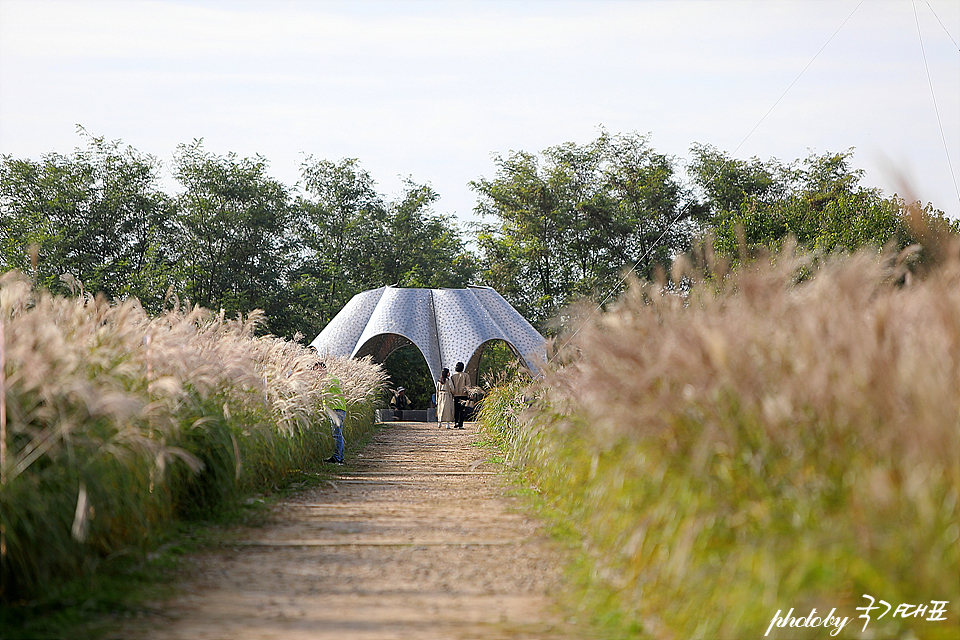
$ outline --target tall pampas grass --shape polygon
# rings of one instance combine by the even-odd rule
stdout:
[[[2,325],[2,395],[4,407],[0,503],[0,601],[34,597],[46,585],[94,570],[106,558],[151,547],[176,516],[198,516],[224,506],[245,493],[267,490],[293,470],[314,468],[333,447],[324,408],[329,401],[328,381],[315,370],[316,354],[294,342],[254,335],[261,313],[231,319],[174,300],[169,311],[151,319],[135,299],[116,303],[84,294],[69,299],[34,290],[29,280],[11,271],[0,278],[0,321]],[[374,403],[384,384],[383,370],[369,362],[329,361],[349,397],[353,429],[369,428]]]
[[[558,359],[562,363],[532,390],[510,389],[486,422],[510,436],[550,509],[582,534],[586,556],[584,607],[597,610],[618,633],[640,633],[653,638],[761,638],[778,609],[805,615],[814,607],[824,616],[834,607],[853,620],[839,637],[859,637],[863,624],[855,608],[869,604],[863,594],[898,605],[949,601],[945,622],[889,616],[869,622],[874,637],[954,638],[960,628],[960,308],[960,243],[950,234],[921,255],[913,247],[898,255],[867,250],[851,255],[809,256],[788,248],[729,272],[708,251],[678,262],[670,279],[634,284],[615,306],[603,313],[582,312],[583,327]],[[823,637],[824,629],[790,629],[789,638]],[[535,410],[522,413],[521,392],[540,396]]]

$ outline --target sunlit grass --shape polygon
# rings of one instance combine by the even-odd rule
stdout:
[[[0,278],[0,319],[4,324],[6,433],[0,513],[0,601],[24,602],[73,577],[96,574],[101,565],[130,554],[142,554],[154,546],[177,517],[201,518],[234,504],[244,495],[269,491],[292,474],[315,468],[333,449],[324,406],[329,400],[326,381],[314,368],[317,354],[293,342],[254,335],[261,315],[230,319],[174,302],[167,314],[149,318],[135,299],[115,304],[88,296],[65,298],[34,290],[29,281],[13,272]],[[339,378],[351,409],[344,432],[348,439],[359,438],[372,427],[372,411],[385,382],[382,370],[369,362],[330,359],[326,372]]]
[[[584,562],[579,565],[583,605],[614,638],[640,628],[650,638],[761,638],[778,608],[806,614],[814,607],[824,615],[834,607],[852,620],[838,637],[861,637],[857,607],[867,604],[862,593],[896,604],[948,600],[947,623],[888,616],[869,625],[876,637],[950,638],[960,629],[960,245],[950,239],[936,247],[937,259],[912,273],[905,267],[911,253],[879,256],[875,251],[815,258],[787,250],[728,272],[707,253],[679,263],[670,281],[634,283],[617,305],[602,313],[583,312],[583,327],[541,383],[526,388],[518,384],[488,393],[481,415],[484,427],[522,468],[553,519],[567,522],[580,534]],[[779,630],[783,638],[827,637],[823,628]]]

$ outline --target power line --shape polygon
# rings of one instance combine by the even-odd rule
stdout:
[[[930,10],[936,18],[938,22],[944,31],[960,52],[960,46],[947,29],[940,19],[938,15],[930,4],[928,0],[926,0],[926,4]]]
[[[937,101],[931,76],[923,42],[922,34],[915,2],[912,2],[913,6],[919,42],[934,108],[949,169],[957,194],[958,201],[960,201],[960,186],[958,186],[956,175],[953,169],[948,146],[940,115]]]
[[[793,81],[775,102],[754,127],[734,150],[731,155],[735,154],[739,149],[746,142],[786,95],[800,79],[808,69],[845,25],[856,12],[865,0],[861,0],[853,10],[841,24]]]

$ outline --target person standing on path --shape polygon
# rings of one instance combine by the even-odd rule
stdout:
[[[472,386],[469,374],[464,372],[464,363],[458,362],[455,367],[455,373],[451,376],[452,390],[454,400],[455,426],[456,429],[464,429],[463,423],[467,409],[468,393],[468,388]]]
[[[326,463],[343,464],[345,457],[345,443],[342,430],[346,415],[347,407],[339,379],[333,376],[327,376],[327,392],[330,396],[328,401],[325,405],[325,409],[331,422],[332,433],[334,441],[334,452],[332,456],[324,460]],[[326,374],[326,365],[321,360],[316,367],[322,375]]]
[[[443,368],[441,377],[436,384],[437,412],[438,428],[444,428],[451,429],[455,419],[454,399],[449,370],[448,368]]]

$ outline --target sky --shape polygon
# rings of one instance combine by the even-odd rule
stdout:
[[[927,202],[960,219],[960,3],[956,0],[631,0],[621,1],[309,0],[0,0],[0,153],[34,160],[49,152],[67,154],[84,145],[76,126],[157,157],[164,165],[165,191],[178,191],[168,172],[177,146],[200,138],[212,154],[265,157],[272,177],[294,187],[304,160],[356,158],[388,199],[400,196],[404,178],[431,185],[441,196],[433,210],[476,222],[476,196],[467,182],[496,176],[495,156],[517,151],[537,152],[567,142],[586,144],[606,132],[648,134],[650,146],[683,166],[694,143],[709,144],[738,158],[793,160],[855,148],[852,164],[866,172],[862,184]]]

